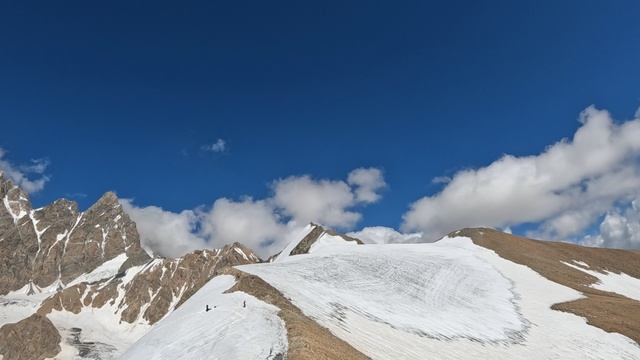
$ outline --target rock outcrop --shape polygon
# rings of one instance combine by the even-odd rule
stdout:
[[[0,350],[3,360],[39,360],[53,357],[61,350],[59,345],[61,337],[58,331],[47,317],[38,314],[35,314],[14,324],[9,324],[5,325],[0,328]]]
[[[5,324],[0,335],[0,351],[4,359],[38,359],[55,356],[62,348],[75,347],[81,357],[83,352],[80,347],[98,343],[89,338],[86,343],[81,337],[102,332],[119,331],[121,324],[131,324],[131,328],[145,329],[158,321],[183,303],[213,277],[228,267],[254,263],[261,261],[252,251],[237,243],[215,250],[199,250],[175,259],[152,258],[143,250],[135,224],[124,211],[115,194],[108,191],[86,211],[81,212],[75,202],[61,199],[41,208],[33,209],[27,194],[0,173],[0,296],[4,296],[3,303],[13,306],[27,317],[13,324]],[[95,330],[90,322],[81,322],[78,318],[95,312],[104,314]],[[110,334],[105,334],[104,342],[99,342],[106,350],[117,353],[122,345],[108,343]],[[65,340],[71,329],[77,341]],[[24,308],[34,308],[35,314]],[[61,340],[62,332],[66,338]]]
[[[288,347],[287,359],[305,360],[328,359],[365,360],[369,358],[350,345],[333,334],[328,330],[306,315],[279,291],[257,276],[246,273],[234,268],[227,268],[227,273],[236,277],[236,284],[226,292],[241,291],[251,295],[267,303],[274,305],[280,309],[278,316],[285,322],[287,331]]]
[[[307,254],[312,246],[323,234],[327,234],[332,236],[336,236],[341,238],[345,241],[354,241],[361,246],[364,243],[360,240],[343,234],[339,234],[334,231],[330,229],[324,228],[323,226],[311,223],[312,230],[301,240],[289,254],[292,255]]]
[[[155,259],[142,266],[132,268],[109,279],[105,279],[91,284],[82,283],[66,288],[44,301],[38,312],[44,316],[54,310],[71,312],[77,315],[84,307],[101,308],[108,306],[119,320],[129,323],[139,323],[154,324],[171,311],[178,307],[213,277],[217,275],[224,269],[232,266],[256,263],[261,261],[252,251],[236,243],[217,250],[198,250],[179,258],[171,259]]]
[[[552,309],[573,313],[587,319],[588,323],[609,332],[618,332],[640,343],[640,302],[616,293],[599,290],[591,286],[598,282],[598,278],[578,269],[582,267],[567,265],[578,262],[586,269],[601,273],[623,273],[636,278],[640,278],[640,252],[616,249],[582,247],[571,243],[535,240],[508,234],[490,228],[468,228],[450,233],[450,237],[461,236],[470,238],[475,244],[495,251],[501,257],[530,268],[550,280],[581,292],[585,298],[553,305]]]
[[[79,212],[76,202],[62,199],[40,209],[33,209],[26,193],[0,173],[0,240],[3,244],[0,248],[0,295],[19,289],[28,284],[41,288],[66,284],[79,276],[90,272],[105,262],[123,253],[127,255],[128,260],[123,264],[124,268],[147,263],[150,259],[141,246],[135,224],[123,210],[115,194],[109,191],[85,212]]]

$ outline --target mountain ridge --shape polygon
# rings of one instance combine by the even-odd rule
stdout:
[[[162,344],[180,344],[206,357],[220,355],[226,358],[244,360],[244,356],[274,359],[416,359],[428,353],[434,357],[475,358],[552,357],[559,355],[548,350],[546,342],[566,355],[586,348],[597,358],[640,358],[640,252],[614,249],[587,248],[572,244],[529,239],[486,228],[457,229],[435,243],[366,245],[362,241],[310,222],[283,250],[264,262],[239,241],[217,249],[202,249],[174,258],[151,257],[143,250],[135,224],[123,210],[115,193],[107,192],[83,213],[75,202],[63,199],[33,210],[27,194],[0,175],[0,315],[0,354],[4,360],[25,359],[124,358],[190,358]],[[237,336],[253,339],[251,346],[244,346]],[[204,351],[211,343],[219,353]],[[195,335],[200,348],[193,348]],[[216,331],[206,331],[214,323]]]
[[[68,283],[82,274],[90,272],[105,262],[122,253],[127,254],[127,261],[122,264],[123,269],[144,263],[150,259],[147,253],[142,249],[135,224],[124,211],[113,192],[107,192],[84,212],[79,212],[76,203],[65,199],[61,199],[41,208],[33,209],[26,193],[4,176],[0,174],[0,238],[4,245],[0,249],[0,295],[17,290],[30,283],[40,288],[46,288],[57,282],[64,284]]]
[[[262,261],[251,250],[237,242],[218,249],[197,250],[176,258],[150,257],[142,247],[136,226],[120,205],[117,195],[111,191],[106,192],[85,211],[80,212],[76,203],[66,199],[59,199],[44,207],[33,209],[28,194],[0,173],[0,291],[0,304],[3,308],[0,318],[0,338],[12,340],[0,342],[0,352],[5,360],[43,358],[60,353],[63,358],[72,357],[79,353],[86,357],[108,358],[115,356],[150,327],[182,304],[208,281],[226,267]]]
[[[460,236],[470,238],[475,244],[494,251],[500,256],[513,262],[527,266],[551,281],[567,286],[584,294],[585,298],[563,303],[554,304],[552,308],[585,317],[589,323],[606,331],[620,333],[640,343],[640,301],[614,292],[600,290],[594,287],[600,280],[593,272],[604,274],[610,273],[623,274],[640,279],[640,253],[629,250],[585,247],[570,243],[538,240],[507,234],[490,228],[466,228],[452,232],[448,236]]]

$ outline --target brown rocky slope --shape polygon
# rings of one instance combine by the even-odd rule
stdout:
[[[284,321],[287,331],[288,348],[287,359],[292,360],[330,360],[334,359],[355,360],[364,360],[369,358],[335,335],[307,316],[279,291],[257,276],[248,274],[236,269],[228,268],[226,273],[235,276],[237,283],[227,292],[241,291],[251,295],[267,303],[274,305],[280,309],[278,316]]]
[[[33,314],[33,315],[14,324],[6,324],[0,328],[0,352],[3,356],[2,360],[39,360],[55,356],[60,350],[60,336],[51,321],[44,316]]]
[[[81,275],[90,272],[105,262],[125,252],[128,259],[121,270],[148,262],[150,258],[141,247],[135,224],[123,210],[115,194],[110,192],[105,194],[85,212],[79,212],[77,203],[62,199],[42,208],[33,209],[27,194],[5,177],[0,173],[0,257],[0,295],[19,289],[28,284],[32,284],[34,288],[45,288],[53,285],[62,286]]]
[[[45,315],[54,310],[71,312],[77,315],[84,307],[101,308],[109,305],[121,321],[132,323],[140,321],[151,325],[179,306],[211,279],[227,267],[255,263],[261,261],[253,252],[240,244],[236,243],[220,249],[195,251],[176,259],[155,259],[140,267],[128,269],[134,274],[122,274],[92,283],[82,283],[66,288],[43,302],[37,313]]]
[[[475,244],[495,251],[501,257],[529,267],[551,281],[567,286],[583,293],[585,298],[553,305],[553,309],[572,313],[586,318],[588,323],[609,332],[620,333],[640,343],[640,302],[616,293],[603,291],[590,287],[599,280],[591,275],[565,264],[577,261],[588,264],[590,270],[601,272],[623,273],[636,278],[640,278],[640,252],[616,249],[596,248],[585,247],[567,243],[535,240],[517,236],[486,228],[469,228],[453,232],[448,236],[462,236],[471,238]]]
[[[135,224],[124,211],[115,194],[108,192],[86,211],[80,212],[76,203],[63,199],[38,209],[33,209],[27,194],[0,173],[0,298],[3,311],[12,311],[16,303],[12,298],[17,296],[19,302],[27,302],[33,305],[21,306],[20,311],[33,307],[36,314],[28,312],[22,320],[5,323],[0,332],[0,353],[7,359],[25,359],[51,357],[60,351],[61,337],[61,331],[81,331],[73,317],[86,309],[91,314],[95,308],[114,315],[109,322],[134,324],[148,327],[179,306],[225,267],[254,263],[261,261],[252,251],[237,243],[220,249],[196,251],[175,259],[149,257],[142,247]],[[91,282],[84,281],[85,276],[110,260],[116,260],[119,268],[115,276],[97,272],[102,278],[91,277]],[[68,320],[66,324],[57,323],[60,318]],[[51,317],[52,311],[56,311],[56,317]],[[82,346],[92,346],[85,342]]]

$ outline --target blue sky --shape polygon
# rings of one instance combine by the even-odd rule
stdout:
[[[381,225],[399,228],[411,202],[436,194],[447,184],[433,184],[432,178],[455,175],[458,170],[485,167],[506,154],[518,156],[539,154],[562,138],[571,138],[579,127],[578,114],[592,104],[609,111],[617,123],[632,118],[640,103],[640,27],[637,23],[640,3],[633,1],[552,1],[360,2],[282,3],[251,2],[147,2],[7,3],[0,12],[0,146],[14,165],[38,158],[47,158],[49,180],[43,190],[31,196],[37,206],[63,196],[73,196],[84,208],[109,189],[141,206],[156,205],[173,213],[210,204],[219,198],[239,199],[246,194],[258,200],[272,196],[272,181],[289,176],[308,174],[314,179],[345,180],[351,170],[362,167],[382,169],[386,186],[379,201],[357,209],[363,216],[355,227]],[[222,153],[202,149],[220,139],[226,143]]]

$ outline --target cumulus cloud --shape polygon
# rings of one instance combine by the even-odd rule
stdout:
[[[414,243],[422,241],[422,233],[412,233],[404,234],[399,232],[392,228],[380,226],[376,226],[372,227],[366,227],[359,231],[351,232],[346,235],[359,239],[366,243],[376,244],[399,243]]]
[[[286,225],[282,223],[272,206],[265,201],[254,201],[250,197],[238,202],[224,198],[216,200],[210,212],[204,214],[202,221],[202,235],[210,240],[210,246],[218,248],[230,243],[239,242],[253,249],[260,250],[262,254],[274,254],[274,246],[280,245],[278,241],[287,231]]]
[[[6,151],[0,147],[0,173],[2,173],[10,179],[13,183],[21,188],[28,193],[35,193],[42,190],[50,178],[44,173],[49,165],[49,161],[45,159],[33,159],[28,164],[16,165],[6,159]]]
[[[599,234],[586,236],[582,243],[588,246],[601,246],[606,247],[635,249],[640,248],[640,198],[633,200],[625,209],[616,208],[609,211],[604,218],[599,227]]]
[[[348,210],[351,206],[355,205],[355,197],[351,187],[343,181],[321,180],[317,181],[307,176],[299,176],[297,177],[289,177],[275,182],[273,186],[274,195],[273,202],[278,208],[282,209],[283,213],[301,223],[316,222],[330,226],[343,227],[352,227],[361,217],[360,213]]]
[[[141,244],[145,250],[155,255],[173,257],[181,255],[197,249],[201,249],[206,247],[206,241],[201,237],[196,235],[197,227],[199,223],[199,216],[196,211],[191,210],[187,210],[177,213],[165,210],[156,206],[138,207],[134,205],[131,199],[121,199],[120,202],[124,210],[136,224],[141,239]]]
[[[402,231],[423,231],[426,239],[434,240],[451,231],[462,227],[477,226],[507,227],[525,223],[538,224],[537,230],[532,234],[551,239],[571,239],[579,236],[600,217],[618,203],[628,203],[640,192],[640,122],[638,118],[617,124],[608,112],[590,107],[582,112],[579,119],[581,124],[571,140],[564,139],[550,146],[538,155],[518,157],[507,154],[485,167],[461,171],[455,174],[440,192],[417,200],[403,216]]]
[[[361,217],[360,208],[380,197],[375,191],[383,188],[382,172],[369,169],[355,169],[348,177],[347,181],[339,180],[315,179],[307,175],[293,176],[278,180],[272,183],[272,196],[265,199],[255,199],[247,197],[238,201],[226,198],[217,199],[210,208],[201,207],[194,210],[187,210],[177,213],[167,211],[155,206],[137,207],[129,200],[122,201],[125,210],[137,224],[144,246],[160,256],[179,256],[192,250],[208,247],[218,248],[234,242],[240,242],[254,249],[260,256],[265,257],[280,251],[290,240],[290,234],[295,233],[309,222],[315,222],[331,227],[346,229],[352,228]],[[357,193],[364,187],[374,194],[366,194],[364,199]],[[352,174],[358,174],[355,181],[348,181]],[[378,179],[373,182],[369,177]]]
[[[202,150],[210,152],[214,152],[217,153],[224,152],[227,148],[226,140],[218,138],[214,143],[208,144],[202,146]]]
[[[357,201],[365,203],[373,203],[377,201],[381,198],[379,191],[386,186],[381,169],[376,168],[359,168],[350,172],[347,180],[348,184],[355,187],[355,197]]]

